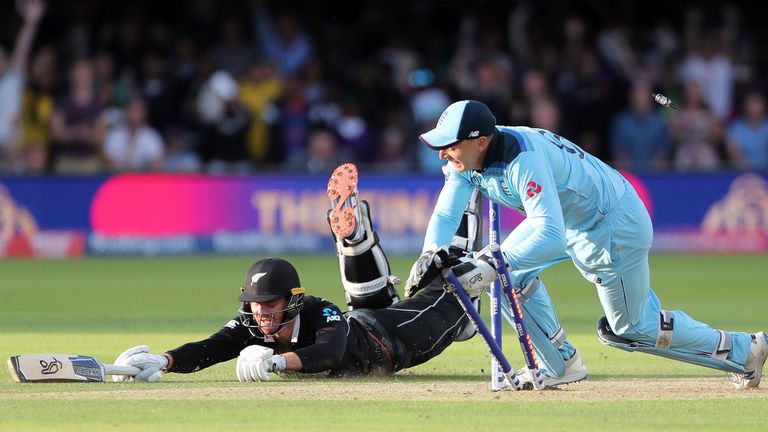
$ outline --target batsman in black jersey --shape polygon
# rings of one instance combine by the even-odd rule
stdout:
[[[215,364],[237,358],[236,375],[239,381],[261,381],[269,379],[269,373],[287,371],[306,373],[326,372],[331,376],[354,376],[391,373],[423,363],[439,354],[455,340],[466,340],[475,333],[454,295],[444,291],[439,277],[408,299],[401,301],[394,287],[398,279],[390,275],[390,268],[372,225],[368,205],[357,198],[357,170],[351,163],[336,168],[327,186],[332,205],[328,218],[336,245],[348,310],[342,313],[337,306],[325,299],[306,295],[294,266],[280,258],[268,258],[257,261],[248,270],[241,289],[239,314],[216,333],[202,341],[188,343],[159,355],[151,354],[146,344],[126,350],[114,362],[119,365],[130,365],[143,369],[136,381],[158,381],[165,372],[189,373],[198,371]],[[120,381],[131,377],[115,376]]]

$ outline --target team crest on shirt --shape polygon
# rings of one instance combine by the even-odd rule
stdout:
[[[229,320],[225,325],[225,327],[232,329],[234,329],[238,324],[238,322],[234,320]]]
[[[532,181],[530,181],[527,185],[527,195],[532,198],[533,197],[542,191],[542,187],[538,184]]]

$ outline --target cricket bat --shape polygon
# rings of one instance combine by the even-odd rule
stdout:
[[[13,379],[18,383],[33,382],[106,382],[106,375],[122,375],[135,376],[142,370],[132,366],[122,366],[103,364],[94,357],[90,356],[63,354],[32,354],[8,357],[7,365]]]

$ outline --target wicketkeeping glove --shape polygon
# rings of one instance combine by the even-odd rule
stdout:
[[[466,257],[459,259],[459,264],[452,266],[452,270],[466,292],[471,297],[476,297],[489,288],[491,283],[499,278],[498,274],[493,263],[489,257],[480,254],[477,258]]]
[[[410,274],[405,284],[405,295],[408,299],[425,287],[441,274],[442,269],[459,263],[458,259],[459,258],[449,253],[447,246],[443,246],[435,250],[428,250],[422,253],[412,267]]]
[[[126,350],[116,358],[114,364],[124,366],[132,366],[143,370],[134,377],[119,375],[113,375],[113,381],[128,381],[133,380],[141,382],[155,382],[162,379],[162,370],[166,368],[168,364],[168,359],[163,355],[150,354],[148,345],[140,345]]]
[[[281,355],[273,355],[273,349],[257,345],[253,345],[243,349],[238,357],[236,365],[236,375],[239,382],[254,381],[270,381],[269,373],[285,370],[286,366],[286,359]]]

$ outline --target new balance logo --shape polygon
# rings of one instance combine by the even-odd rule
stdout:
[[[470,138],[474,138],[479,136],[479,130],[475,130],[475,131],[470,132],[468,136]]]

